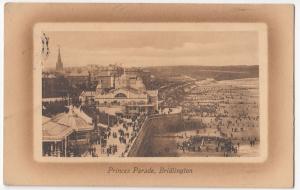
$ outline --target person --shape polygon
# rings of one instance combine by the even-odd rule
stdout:
[[[201,148],[202,147],[198,146],[198,152],[201,152]]]
[[[106,153],[107,151],[107,155],[109,158],[109,148],[107,148]]]

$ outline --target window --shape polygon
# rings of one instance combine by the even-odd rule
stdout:
[[[119,93],[115,95],[115,98],[127,98],[127,96],[123,93]]]

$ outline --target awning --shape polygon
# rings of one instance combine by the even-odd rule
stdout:
[[[46,141],[61,141],[63,140],[69,135],[73,132],[73,129],[67,126],[62,125],[51,121],[44,123],[43,126],[42,134],[43,136],[42,140],[45,142]]]

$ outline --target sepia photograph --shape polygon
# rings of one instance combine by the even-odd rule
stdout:
[[[3,186],[58,187],[150,187],[256,188],[290,188],[295,186],[295,101],[295,11],[294,4],[197,3],[70,3],[23,3],[11,2],[4,5],[4,44],[3,155]]]
[[[104,160],[131,158],[150,159],[174,157],[187,160],[191,158],[195,161],[203,159],[210,160],[218,159],[235,160],[245,158],[249,161],[266,157],[267,147],[266,101],[267,57],[267,27],[260,23],[157,23],[116,23],[112,24],[102,23],[39,23],[34,27],[34,63],[35,77],[34,81],[35,109],[35,154],[41,159],[53,160],[57,159]]]

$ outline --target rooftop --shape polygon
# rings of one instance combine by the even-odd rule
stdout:
[[[76,108],[70,108],[70,111],[67,113],[62,113],[57,115],[53,118],[51,118],[43,117],[42,121],[43,129],[43,141],[58,141],[63,140],[63,139],[74,131],[82,131],[93,130],[94,126],[93,126],[91,118],[90,118],[85,114]]]

